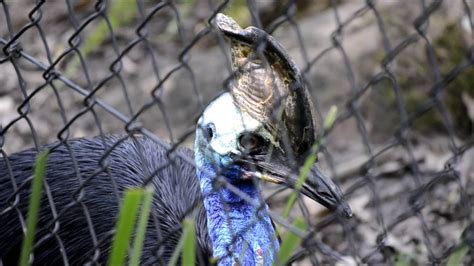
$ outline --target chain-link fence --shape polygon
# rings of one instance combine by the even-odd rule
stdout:
[[[474,159],[473,142],[474,102],[473,3],[469,1],[313,1],[305,0],[283,1],[90,1],[4,1],[0,2],[0,145],[3,171],[10,176],[0,178],[2,191],[13,191],[0,204],[0,215],[10,218],[25,230],[25,200],[20,193],[30,182],[16,180],[8,161],[9,156],[32,146],[38,151],[45,144],[71,159],[69,165],[57,166],[57,178],[61,178],[61,171],[73,170],[81,185],[72,185],[68,200],[59,200],[45,181],[43,201],[51,219],[38,221],[44,228],[34,246],[36,260],[41,261],[51,249],[57,263],[97,262],[104,258],[113,230],[107,227],[113,220],[94,223],[97,210],[89,209],[87,185],[99,177],[111,183],[109,155],[122,146],[132,144],[138,134],[164,149],[158,169],[147,169],[149,177],[144,182],[153,182],[153,175],[171,166],[186,164],[194,170],[194,158],[180,147],[192,147],[196,120],[210,100],[223,91],[233,75],[228,43],[214,25],[215,14],[226,13],[244,26],[253,25],[266,31],[280,41],[300,68],[315,107],[317,129],[323,128],[323,120],[331,105],[338,105],[339,113],[321,148],[320,165],[341,187],[355,215],[350,219],[341,218],[302,196],[290,214],[290,223],[281,214],[291,190],[265,184],[263,191],[278,226],[284,232],[295,217],[303,217],[308,225],[305,237],[292,259],[302,264],[347,263],[444,263],[454,256],[463,258],[465,263],[473,264],[472,210],[474,191]],[[78,160],[73,139],[81,137],[105,136],[110,134],[116,136],[83,145],[104,145],[102,154],[83,155],[96,164],[95,169],[84,169],[81,163],[92,164],[82,157]],[[156,238],[146,239],[144,255],[146,263],[164,263],[173,250],[159,250],[163,243],[180,236],[161,236],[158,228]],[[73,253],[69,245],[75,245],[65,230],[87,235],[88,248]],[[75,208],[86,218],[82,229],[60,222]],[[9,224],[0,226],[3,239],[14,237],[7,234]],[[106,199],[118,203],[121,196],[119,190]],[[156,229],[162,214],[151,212]],[[141,151],[143,161],[151,160],[149,152]],[[459,255],[469,246],[467,256]],[[201,263],[210,254],[201,254]],[[68,202],[67,206],[58,206],[57,202]]]

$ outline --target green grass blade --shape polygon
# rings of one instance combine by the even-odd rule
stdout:
[[[178,243],[175,248],[171,257],[168,264],[169,266],[173,266],[177,265],[178,260],[179,258],[179,254],[181,253],[183,246],[184,242],[184,238],[183,235],[182,235]]]
[[[293,252],[300,244],[302,240],[300,237],[291,232],[287,232],[282,239],[280,250],[278,254],[279,263],[282,265],[285,265],[291,256]],[[297,228],[305,231],[307,226],[305,222],[302,218],[299,217],[294,220],[293,226]]]
[[[143,201],[136,230],[135,238],[133,246],[133,252],[130,261],[130,266],[138,266],[140,262],[141,252],[142,252],[143,244],[144,239],[152,202],[153,194],[154,191],[152,187],[147,187],[144,191]]]
[[[324,123],[324,129],[326,129],[326,130],[332,127],[336,119],[337,115],[337,106],[333,105],[334,106],[331,106],[329,110],[327,115],[326,116]]]
[[[317,159],[317,154],[321,145],[325,139],[320,138],[311,148],[311,154],[307,157],[303,166],[300,172],[297,180],[295,184],[294,189],[289,198],[286,206],[283,212],[283,217],[288,218],[289,214],[295,203],[298,197],[299,191],[309,175],[310,171]],[[333,105],[330,109],[324,121],[324,128],[328,129],[332,127],[336,119],[337,115],[337,107]]]
[[[309,174],[311,169],[315,162],[317,157],[316,153],[311,153],[308,157],[305,162],[299,175],[298,179],[295,184],[295,189],[291,194],[289,198],[286,206],[283,213],[283,217],[287,218],[297,199],[299,192],[299,191],[306,180]]]
[[[290,196],[283,212],[283,217],[288,218],[290,212],[296,202],[300,190],[302,186],[306,180],[313,166],[317,159],[317,154],[321,145],[324,141],[324,138],[319,138],[317,142],[311,147],[311,153],[306,159],[302,168],[300,172],[297,180],[294,186],[294,190]],[[284,265],[290,257],[295,248],[300,244],[301,240],[298,236],[288,231],[282,241],[281,248],[279,254],[279,259],[280,263]],[[326,130],[332,127],[336,119],[337,115],[337,107],[332,105],[324,121],[324,129]],[[300,229],[305,230],[307,225],[301,218],[296,218],[293,225]]]
[[[185,234],[183,235],[184,239],[183,248],[183,258],[182,265],[195,265],[195,252],[196,238],[195,225],[194,220],[189,219],[185,219],[183,223],[184,230]]]
[[[168,264],[170,266],[176,266],[179,258],[179,254],[182,253],[182,260],[181,265],[194,265],[195,261],[195,250],[196,238],[195,225],[194,220],[190,219],[185,219],[183,222],[183,227],[182,234],[178,243],[176,247]]]
[[[123,265],[126,257],[127,251],[132,234],[137,215],[143,195],[144,194],[143,189],[130,189],[126,191],[125,190],[123,203],[119,213],[119,218],[116,225],[116,233],[115,233],[112,245],[112,250],[109,257],[109,265]]]
[[[27,221],[27,227],[22,247],[19,265],[24,266],[29,265],[29,259],[35,236],[38,217],[40,206],[42,190],[42,186],[44,178],[49,151],[45,151],[40,153],[36,159],[33,179],[32,180],[32,191],[29,202]]]
[[[465,245],[462,246],[462,247],[458,249],[449,256],[448,261],[446,265],[463,265],[462,263],[464,258],[468,252],[469,250],[469,248]]]

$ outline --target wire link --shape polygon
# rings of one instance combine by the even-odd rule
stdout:
[[[354,219],[344,220],[332,213],[316,219],[306,201],[299,197],[297,204],[301,214],[310,226],[305,232],[291,225],[289,221],[273,211],[268,214],[285,229],[304,238],[293,259],[316,265],[352,260],[357,263],[392,263],[401,256],[393,251],[393,234],[401,229],[418,234],[424,250],[422,262],[436,264],[443,263],[466,242],[471,248],[470,263],[474,261],[472,250],[474,231],[472,209],[474,193],[472,186],[457,168],[464,157],[472,156],[474,135],[460,138],[455,120],[444,98],[453,83],[474,68],[472,3],[462,0],[463,17],[468,21],[469,48],[461,62],[446,71],[431,34],[436,14],[443,11],[447,1],[418,1],[419,13],[403,27],[409,33],[396,41],[392,38],[386,12],[377,0],[353,1],[362,4],[347,14],[341,11],[341,6],[351,1],[328,1],[335,25],[327,39],[328,45],[315,54],[308,52],[311,46],[301,28],[299,4],[306,1],[290,0],[270,22],[263,21],[259,1],[247,1],[252,22],[272,34],[283,32],[297,37],[292,40],[302,58],[301,67],[305,83],[314,95],[318,95],[318,85],[313,84],[313,72],[335,53],[340,57],[345,76],[341,77],[350,90],[339,102],[343,107],[333,126],[326,133],[330,143],[332,134],[349,121],[355,122],[354,138],[363,149],[358,155],[365,160],[350,177],[341,177],[337,182],[342,183],[349,203],[356,202],[360,194],[368,194],[369,222],[364,221],[356,210]],[[99,175],[106,174],[113,184],[108,161],[110,154],[127,139],[142,135],[168,150],[166,162],[156,169],[150,169],[145,183],[150,183],[156,173],[176,164],[177,159],[195,167],[193,159],[179,150],[188,144],[194,130],[192,117],[188,117],[183,130],[177,129],[179,123],[168,101],[176,102],[170,88],[178,81],[185,96],[180,101],[181,108],[195,108],[198,115],[204,108],[209,91],[201,85],[202,71],[196,68],[192,60],[207,52],[203,47],[218,46],[222,50],[221,61],[228,65],[227,46],[212,24],[216,14],[232,7],[233,1],[225,1],[216,6],[213,1],[195,1],[208,6],[206,15],[194,15],[181,4],[165,1],[155,4],[142,0],[137,0],[134,22],[118,27],[115,17],[110,17],[110,1],[67,1],[53,4],[65,9],[57,14],[50,11],[47,1],[32,3],[0,1],[0,71],[12,68],[16,77],[14,89],[5,92],[0,89],[0,96],[9,95],[15,99],[16,116],[0,119],[0,158],[7,166],[13,192],[0,215],[15,212],[26,231],[25,219],[20,207],[25,200],[19,196],[20,189],[28,184],[16,182],[6,158],[20,148],[9,143],[19,127],[23,127],[23,145],[33,145],[38,151],[47,142],[56,141],[52,149],[64,148],[73,163],[78,185],[69,204],[58,211],[53,194],[45,181],[44,192],[53,220],[45,221],[46,233],[36,240],[35,249],[46,243],[58,245],[64,265],[70,264],[67,252],[68,248],[61,235],[61,219],[71,208],[80,208],[87,221],[87,231],[92,240],[91,248],[84,254],[92,264],[100,261],[102,248],[114,233],[108,231],[105,238],[99,238],[86,202],[85,185]],[[367,77],[361,78],[356,65],[350,57],[350,44],[346,41],[352,26],[369,16],[374,18],[382,56],[376,61],[379,68]],[[383,145],[375,145],[365,116],[366,98],[385,82],[394,96],[394,104],[388,112],[396,113],[400,119],[395,131]],[[448,142],[449,154],[438,171],[428,171],[422,168],[417,149],[416,127],[429,112],[441,118],[440,133]],[[103,137],[111,132],[121,134],[120,140],[110,147],[103,143],[103,155],[93,175],[84,177],[69,143],[83,124],[90,128],[86,131]],[[422,44],[430,83],[424,85],[428,92],[416,106],[411,106],[401,78],[397,71],[400,58],[409,50]],[[448,185],[460,193],[455,213],[439,214],[440,219],[453,219],[458,225],[466,228],[455,242],[442,240],[443,232],[438,228],[440,221],[433,220],[433,202],[443,200],[436,194],[437,188]],[[385,202],[391,196],[380,194],[386,177],[378,170],[383,158],[401,153],[407,163],[394,174],[405,191],[395,197],[402,203],[396,213],[388,217]],[[44,116],[39,114],[41,108],[53,102],[57,104],[58,124],[45,134],[39,125]],[[181,229],[178,225],[167,236],[158,231],[153,257],[146,261],[163,265],[161,245]],[[105,24],[104,41],[92,52],[86,51],[84,45],[99,26]],[[341,165],[335,163],[336,156],[329,143],[320,150],[334,173],[339,173]],[[162,118],[156,131],[149,128],[145,118],[151,114]],[[239,195],[239,190],[221,178],[214,187],[224,186]],[[139,68],[138,72],[148,73],[147,82],[138,82],[144,75],[130,74],[130,67]],[[361,236],[361,228],[375,226],[373,237]],[[232,72],[228,78],[222,77],[221,92],[225,90],[234,77]],[[321,99],[315,99],[318,122],[322,120]],[[270,202],[284,194],[287,189],[280,189],[267,198]],[[415,228],[405,228],[412,218],[420,225]],[[155,227],[159,229],[159,216],[152,212]],[[264,202],[254,205],[259,211],[266,212]],[[128,62],[137,57],[144,61],[138,65]],[[104,96],[116,94],[119,104]],[[120,203],[121,194],[116,189],[114,198]],[[168,138],[170,144],[157,137],[157,133]],[[58,37],[49,26],[64,33]],[[17,12],[27,12],[23,21]],[[42,45],[31,43],[31,36]],[[74,72],[67,69],[76,62]],[[173,43],[172,49],[161,40]],[[264,47],[263,43],[256,46],[257,51]],[[254,217],[251,223],[256,223],[259,217]],[[97,55],[103,62],[93,60]],[[197,24],[190,31],[190,24]],[[64,24],[61,28],[53,23]],[[204,68],[208,62],[201,62]]]

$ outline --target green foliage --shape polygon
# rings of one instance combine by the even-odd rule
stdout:
[[[449,111],[455,125],[461,135],[470,136],[471,130],[471,122],[467,115],[467,110],[462,101],[462,93],[465,92],[472,97],[474,97],[474,68],[470,67],[458,75],[445,89],[445,93],[443,96],[444,103]],[[465,36],[470,36],[464,32],[458,24],[451,24],[446,27],[441,35],[435,40],[433,44],[435,48],[436,58],[439,64],[441,73],[445,75],[447,74],[456,67],[467,60],[468,49],[463,41]]]
[[[394,265],[397,266],[413,266],[417,265],[416,262],[415,258],[407,254],[404,254],[400,253],[396,255],[394,259]]]
[[[148,187],[142,191],[143,195],[143,200],[136,231],[135,238],[133,246],[133,251],[132,255],[130,259],[130,266],[139,266],[140,260],[146,229],[152,203],[154,189],[152,187]]]
[[[446,265],[462,265],[463,260],[469,250],[468,246],[464,245],[463,245],[460,247],[448,257],[448,261]]]
[[[289,198],[286,206],[283,213],[283,217],[287,218],[296,201],[299,194],[299,191],[306,180],[312,167],[314,164],[317,158],[317,154],[315,153],[311,153],[307,158],[301,170],[298,178],[295,184],[294,190],[291,194]],[[319,143],[316,143],[315,146],[316,150],[319,149]]]
[[[324,123],[324,129],[327,130],[331,128],[335,121],[337,116],[337,106],[333,105],[334,106],[331,106],[329,110],[327,115],[326,116]]]
[[[195,265],[196,233],[194,220],[188,219],[187,219],[183,221],[184,234],[183,232],[184,242],[182,255],[183,257],[182,265]]]
[[[119,218],[116,225],[116,233],[115,233],[112,245],[112,250],[109,256],[109,265],[124,265],[125,260],[127,253],[127,251],[132,234],[140,204],[144,195],[143,189],[130,189],[124,192],[124,198],[119,214]]]
[[[283,217],[287,218],[296,201],[299,194],[299,191],[309,175],[310,171],[317,159],[317,154],[319,151],[320,146],[324,140],[323,138],[319,138],[317,142],[311,147],[311,153],[306,159],[304,164],[300,171],[298,178],[294,186],[294,190],[291,194],[289,198],[286,206],[283,212]],[[333,105],[330,108],[325,118],[324,123],[324,130],[330,129],[333,125],[336,119],[337,115],[337,107]]]
[[[49,151],[45,151],[40,153],[36,159],[34,174],[32,181],[32,192],[30,197],[28,210],[27,221],[27,228],[25,233],[25,237],[23,242],[22,247],[19,265],[24,266],[29,265],[29,259],[31,251],[33,246],[36,230],[41,199],[42,191],[42,186],[44,178]]]
[[[300,237],[289,231],[283,236],[279,253],[278,254],[278,260],[281,265],[285,265],[290,258],[294,250],[300,245],[302,240]],[[306,230],[307,226],[306,222],[301,218],[299,217],[294,220],[293,225],[295,227],[301,230]]]
[[[312,146],[310,155],[306,159],[304,165],[300,171],[299,176],[295,184],[294,190],[291,194],[289,198],[286,206],[283,213],[283,217],[288,218],[289,214],[295,203],[299,194],[299,191],[309,175],[310,171],[317,159],[317,154],[321,145],[325,138],[319,138],[317,142]],[[280,263],[284,265],[288,260],[296,247],[300,245],[301,241],[300,237],[291,232],[287,232],[283,238],[280,250],[278,256]],[[337,107],[332,105],[326,116],[324,122],[324,129],[326,130],[330,129],[333,125],[337,117]],[[307,225],[303,219],[298,217],[293,221],[293,226],[297,228],[302,230],[306,230]]]
[[[230,16],[231,17],[240,25],[245,28],[246,27],[251,24],[251,16],[247,5],[246,0],[234,0],[236,1],[231,1],[227,8],[225,10],[226,15]]]
[[[136,15],[137,11],[136,0],[117,0],[115,1],[109,1],[110,5],[107,11],[107,16],[109,20],[111,29],[114,30],[125,24],[130,23]],[[82,44],[80,48],[83,56],[86,57],[95,49],[103,43],[109,36],[109,27],[105,20],[101,20],[94,31],[88,37]],[[80,62],[77,57],[75,61],[74,59],[67,68],[65,72],[68,77],[75,72],[77,67]]]
[[[179,254],[182,253],[182,265],[195,265],[196,234],[195,227],[195,223],[193,219],[185,219],[183,222],[183,232],[170,260],[168,265],[173,266],[177,264],[179,258]]]
[[[119,1],[109,1],[110,5],[107,16],[110,22],[110,27],[114,30],[123,25],[131,22],[135,16],[137,11],[136,0],[121,0]],[[82,45],[81,49],[84,54],[85,55],[89,54],[92,50],[101,45],[104,40],[109,36],[109,29],[106,21],[102,20],[95,30]]]
[[[392,70],[401,89],[401,93],[408,115],[418,111],[422,104],[432,97],[429,92],[433,85],[433,74],[422,45],[409,48],[395,58],[396,65]],[[468,93],[472,98],[474,94],[474,68],[470,67],[464,70],[443,89],[440,99],[448,111],[457,134],[461,137],[470,135],[472,124],[467,115],[466,108],[462,102],[462,92]],[[433,39],[431,43],[436,61],[443,78],[459,65],[467,61],[468,48],[464,40],[467,35],[458,24],[445,24],[439,35]],[[445,128],[441,115],[437,108],[433,108],[414,121],[413,128],[417,132],[427,134],[438,132],[445,133]],[[393,92],[392,83],[383,81],[376,84],[371,92],[371,96],[375,101],[374,105],[383,106],[388,109],[397,108],[396,98]],[[398,114],[385,113],[377,115],[374,107],[367,107],[374,113],[371,119],[375,133],[393,133],[392,127],[400,123]],[[385,54],[381,50],[373,56],[376,63],[380,63]],[[391,27],[393,28],[406,28],[404,24]]]

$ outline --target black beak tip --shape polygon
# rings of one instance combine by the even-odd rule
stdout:
[[[353,217],[353,213],[351,208],[350,207],[346,202],[342,202],[338,207],[337,212],[338,213],[342,214],[345,218],[349,219]]]
[[[322,204],[325,206],[336,214],[337,216],[342,217],[347,219],[352,218],[353,214],[353,212],[351,208],[347,202],[341,196],[339,197],[332,197],[329,201],[326,201],[326,204]]]
[[[348,203],[343,199],[343,194],[339,187],[336,185],[332,179],[325,175],[316,167],[312,168],[312,173],[307,180],[306,185],[307,190],[308,194],[313,196],[313,199],[319,202],[325,206],[329,209],[333,211],[339,216],[347,218],[351,218],[353,214],[352,210]]]

